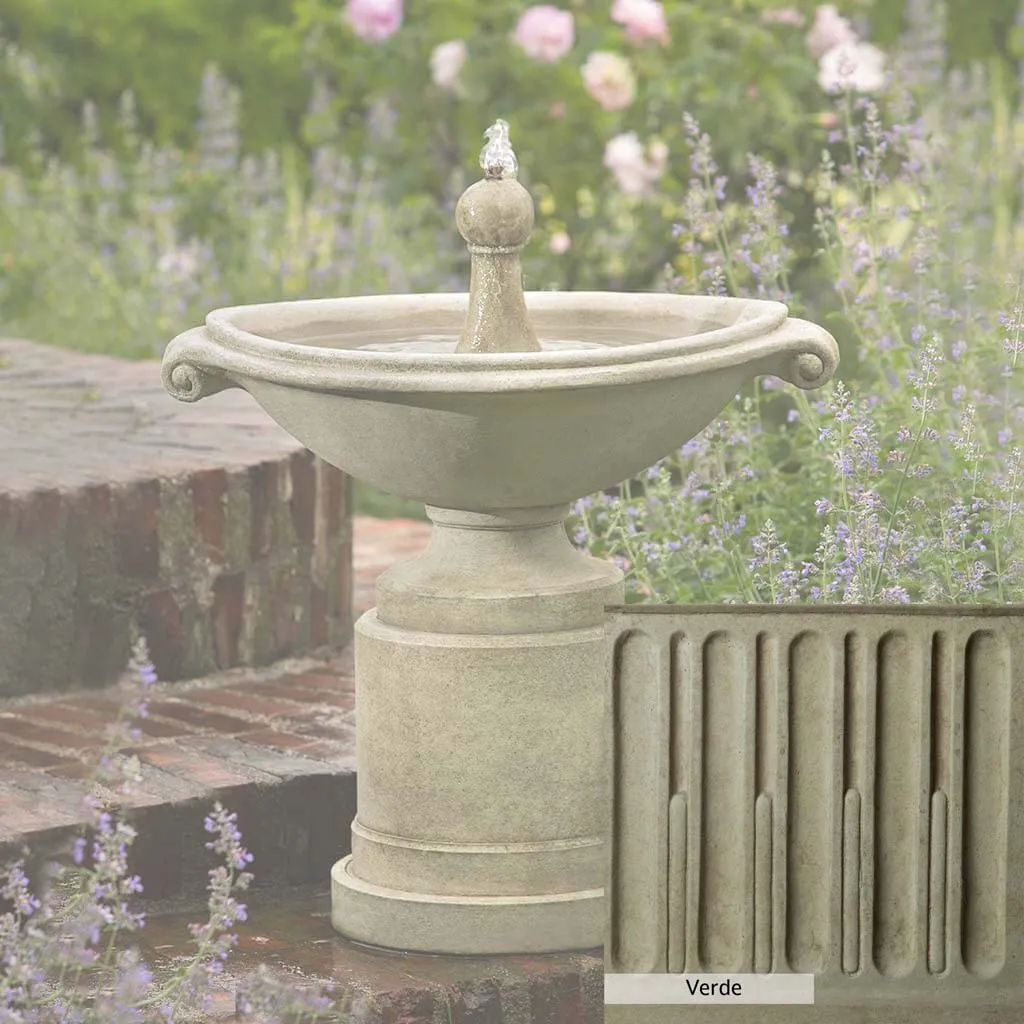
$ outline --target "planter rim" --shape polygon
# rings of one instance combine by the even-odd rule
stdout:
[[[1024,604],[948,604],[938,605],[922,604],[900,605],[841,604],[817,605],[782,604],[703,604],[699,605],[677,604],[622,604],[605,606],[606,613],[649,615],[704,615],[713,614],[816,615],[840,613],[844,615],[886,615],[890,616],[921,615],[970,617],[1015,616],[1024,615]]]

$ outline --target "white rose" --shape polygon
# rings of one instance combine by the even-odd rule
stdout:
[[[455,91],[459,84],[459,76],[467,58],[467,46],[463,40],[453,40],[441,44],[434,48],[430,57],[430,65],[432,80],[438,87],[447,91]]]
[[[818,81],[822,89],[830,94],[851,90],[863,93],[877,92],[885,83],[885,54],[869,42],[841,43],[824,54],[820,60]]]
[[[643,147],[635,131],[614,136],[606,145],[603,164],[611,172],[622,191],[631,194],[643,193],[648,185],[647,165]]]
[[[664,172],[667,164],[668,152],[667,146],[660,140],[652,141],[646,153],[635,131],[614,136],[606,145],[603,164],[612,174],[621,190],[628,194],[636,195],[643,194]]]

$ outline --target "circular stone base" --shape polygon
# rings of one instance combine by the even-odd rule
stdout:
[[[347,938],[391,949],[429,953],[485,955],[512,953],[547,953],[590,950],[603,944],[605,920],[604,889],[598,889],[552,895],[513,897],[466,897],[423,894],[390,889],[365,882],[351,873],[351,855],[335,863],[332,869],[332,927]]]

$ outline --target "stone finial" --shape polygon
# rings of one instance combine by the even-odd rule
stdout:
[[[455,215],[457,228],[466,242],[472,261],[469,303],[466,322],[455,352],[524,352],[541,350],[525,306],[519,253],[529,239],[534,220],[534,210],[531,195],[516,179],[517,161],[509,141],[507,124],[499,119],[484,135],[488,140],[479,160],[486,176],[468,188],[459,199]]]

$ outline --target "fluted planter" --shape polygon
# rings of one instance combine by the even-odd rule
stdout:
[[[613,783],[607,969],[613,972],[795,972],[816,974],[816,1004],[850,1010],[829,1020],[860,1020],[855,1007],[891,1008],[902,1020],[930,1020],[935,1007],[994,1012],[984,1020],[1024,1021],[1024,606],[955,607],[633,606],[614,608],[609,620]]]

